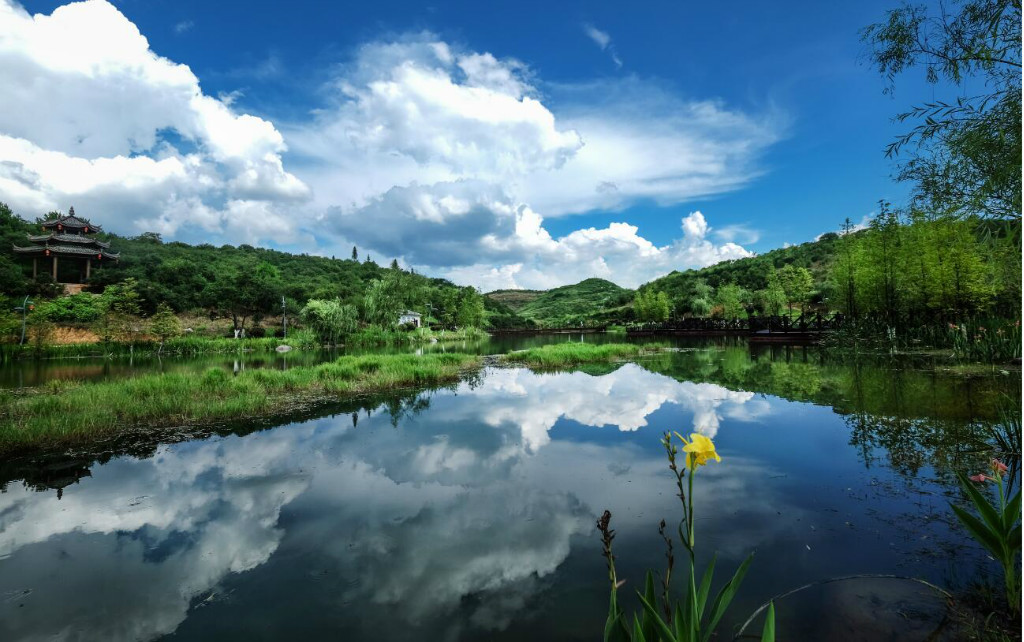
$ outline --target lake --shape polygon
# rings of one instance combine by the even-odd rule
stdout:
[[[700,469],[695,497],[701,564],[717,551],[720,582],[753,550],[757,554],[734,606],[719,629],[726,640],[767,599],[803,585],[851,575],[880,574],[919,578],[953,591],[998,568],[958,527],[946,502],[961,500],[952,471],[973,471],[987,460],[986,429],[999,423],[1001,406],[1020,400],[1020,369],[966,377],[890,362],[843,363],[824,358],[814,347],[750,346],[744,340],[676,340],[679,350],[627,363],[551,372],[491,367],[452,386],[325,404],[299,415],[217,427],[187,440],[122,440],[99,445],[91,452],[0,462],[0,640],[233,640],[278,639],[416,640],[599,640],[607,610],[607,576],[594,520],[607,508],[613,515],[617,564],[629,613],[646,568],[662,569],[666,557],[657,524],[664,517],[673,527],[681,513],[659,438],[667,430],[698,431],[714,439],[723,460]],[[817,585],[776,602],[780,639],[879,640],[953,639],[943,625],[944,604],[937,592],[910,580],[861,578]],[[472,350],[489,352],[567,337],[501,338]],[[233,359],[215,357],[193,367],[234,367]],[[131,375],[112,361],[97,376]],[[677,579],[683,576],[683,549],[676,543]],[[286,367],[276,356],[249,367]],[[64,368],[97,366],[62,362]]]

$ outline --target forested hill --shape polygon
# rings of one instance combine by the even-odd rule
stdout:
[[[628,318],[629,312],[622,309],[632,304],[633,291],[606,280],[598,278],[590,278],[575,284],[560,287],[545,291],[527,290],[501,290],[488,293],[486,297],[506,305],[522,317],[547,326],[573,325],[581,322],[615,318],[625,313]]]
[[[290,310],[297,311],[310,299],[339,299],[364,311],[368,289],[374,281],[386,281],[395,309],[419,310],[429,318],[448,325],[485,325],[514,326],[524,322],[504,306],[485,301],[473,288],[457,286],[444,279],[432,278],[399,269],[396,264],[380,266],[369,256],[350,254],[342,258],[295,254],[247,245],[233,246],[193,245],[177,242],[164,242],[155,234],[127,237],[104,233],[96,236],[122,255],[118,263],[93,270],[90,282],[94,291],[130,278],[135,280],[144,313],[150,314],[163,302],[176,312],[203,310],[225,312],[228,307],[244,308],[254,314],[279,314],[282,294]],[[55,290],[47,270],[41,272],[38,282],[31,281],[31,261],[20,261],[9,251],[0,252],[0,294],[8,296],[51,296]],[[39,234],[39,222],[27,222],[0,202],[0,244],[6,248],[27,244],[26,234]],[[73,272],[75,265],[62,266],[62,279],[76,278]]]
[[[653,289],[666,292],[670,298],[681,296],[689,291],[696,280],[702,279],[713,288],[732,283],[749,291],[761,290],[766,287],[768,274],[774,269],[778,270],[788,265],[809,270],[813,278],[814,289],[820,291],[824,286],[836,252],[836,243],[840,237],[834,233],[826,233],[817,240],[801,244],[777,249],[751,257],[726,261],[704,268],[680,272],[676,271],[640,286],[639,290]]]
[[[820,293],[825,287],[828,271],[836,251],[837,234],[825,234],[818,240],[794,246],[774,250],[761,255],[724,262],[709,267],[681,272],[676,271],[640,286],[637,291],[653,290],[666,293],[672,301],[689,297],[694,283],[701,280],[713,289],[728,284],[736,285],[752,292],[766,288],[767,275],[774,269],[779,270],[788,265],[798,268],[808,268],[813,278],[813,290]],[[591,278],[578,283],[549,290],[498,290],[486,294],[486,299],[506,306],[520,316],[547,327],[571,325],[581,322],[596,323],[627,321],[634,318],[633,301],[634,291],[603,279]]]

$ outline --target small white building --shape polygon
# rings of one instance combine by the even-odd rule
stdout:
[[[407,310],[401,314],[398,320],[398,325],[414,324],[417,328],[421,327],[421,315],[416,312]]]

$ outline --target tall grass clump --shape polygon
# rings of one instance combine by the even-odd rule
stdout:
[[[675,563],[673,538],[666,533],[666,522],[661,520],[659,533],[667,546],[667,565],[657,588],[652,571],[646,573],[644,590],[636,593],[644,609],[628,619],[618,603],[618,590],[624,582],[618,581],[612,545],[615,533],[610,527],[611,513],[606,510],[596,524],[601,535],[611,588],[608,614],[603,637],[604,641],[643,642],[708,642],[738,591],[753,557],[753,553],[742,562],[732,576],[721,588],[708,608],[708,601],[715,571],[715,556],[698,579],[696,564],[696,534],[693,490],[695,478],[700,468],[713,461],[722,462],[713,441],[704,435],[692,432],[688,439],[676,432],[675,436],[682,444],[683,462],[676,462],[680,452],[671,433],[666,432],[662,440],[682,506],[682,516],[678,528],[678,540],[687,552],[688,563],[682,600],[673,596],[671,582]],[[773,603],[768,604],[761,642],[775,642],[775,613]]]
[[[948,325],[948,341],[952,345],[954,357],[961,362],[1004,363],[1021,358],[1021,334],[1020,319],[1012,323],[1006,322],[968,322]]]
[[[475,364],[479,357],[462,354],[343,356],[332,362],[283,370],[261,369],[245,371],[235,375],[223,369],[210,369],[198,376],[187,374],[155,374],[104,382],[43,387],[24,394],[6,396],[0,408],[0,454],[23,449],[82,441],[128,429],[192,425],[232,419],[248,418],[289,409],[295,405],[344,395],[369,393],[410,386],[431,385],[456,380],[464,369]]]
[[[385,346],[416,345],[435,342],[478,340],[488,337],[487,333],[475,327],[467,327],[456,330],[432,330],[426,327],[421,327],[410,330],[406,330],[394,328],[385,328],[378,325],[369,325],[350,335],[346,339],[347,344],[355,346]]]
[[[609,361],[631,358],[661,351],[666,347],[662,344],[649,344],[643,345],[618,343],[598,344],[576,343],[562,343],[549,345],[512,352],[503,356],[503,360],[535,367],[562,367],[594,362]]]

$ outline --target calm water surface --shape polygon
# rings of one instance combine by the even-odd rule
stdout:
[[[714,438],[724,461],[702,469],[697,481],[698,546],[706,556],[717,550],[721,580],[752,550],[758,551],[740,596],[721,630],[725,640],[764,600],[801,584],[849,574],[882,573],[919,577],[954,588],[995,567],[953,524],[946,501],[957,498],[949,472],[985,461],[979,440],[1005,395],[1019,399],[1020,372],[962,379],[908,368],[824,363],[812,348],[756,349],[731,341],[630,362],[559,373],[493,368],[451,387],[333,405],[270,425],[227,425],[209,437],[177,443],[108,444],[99,454],[0,463],[0,640],[242,640],[265,639],[430,640],[598,640],[607,608],[606,574],[593,521],[606,508],[612,511],[620,576],[627,579],[624,595],[641,583],[643,570],[665,562],[656,524],[679,518],[678,502],[658,439],[665,430],[698,431]],[[781,639],[924,639],[941,621],[941,604],[927,591],[905,585],[863,582],[829,584],[777,604]]]

